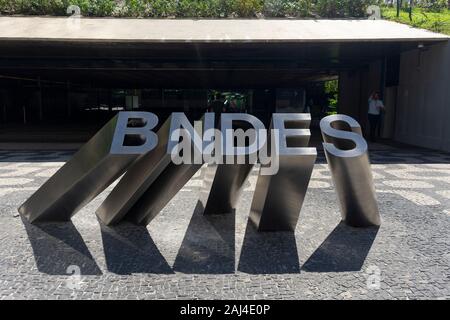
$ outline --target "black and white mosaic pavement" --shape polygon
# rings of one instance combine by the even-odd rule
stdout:
[[[202,171],[194,177],[147,228],[124,224],[112,228],[101,225],[96,218],[95,211],[111,187],[80,211],[70,223],[30,225],[18,215],[17,208],[74,153],[69,151],[0,151],[0,299],[93,299],[191,299],[257,299],[261,298],[276,299],[403,299],[450,298],[450,154],[423,150],[393,149],[370,152],[379,205],[383,221],[381,228],[355,229],[341,223],[338,204],[328,168],[322,153],[318,158],[295,233],[258,233],[246,222],[258,171],[253,170],[235,214],[205,218],[198,213],[197,200],[202,181]]]

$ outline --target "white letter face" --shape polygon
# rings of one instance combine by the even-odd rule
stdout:
[[[320,129],[321,129],[324,141],[323,146],[328,152],[338,157],[355,157],[364,154],[368,148],[367,143],[362,136],[361,128],[356,120],[346,115],[338,114],[325,117],[320,121]],[[351,131],[336,128],[342,127],[342,125],[348,125]],[[354,146],[350,149],[349,144]]]
[[[279,155],[305,155],[316,154],[315,148],[307,148],[311,134],[308,128],[311,120],[310,114],[306,113],[275,113],[272,117],[273,127],[276,133],[275,146],[274,152],[279,152]],[[286,128],[288,122],[293,123],[297,128]],[[294,142],[294,146],[288,147],[287,138]]]
[[[171,154],[172,160],[175,164],[193,164],[191,163],[199,164],[203,164],[202,154],[204,142],[202,133],[208,131],[214,130],[214,113],[205,113],[204,117],[199,121],[194,121],[194,127],[183,112],[174,112],[172,116],[169,133],[169,139],[167,147],[167,153]],[[194,155],[192,158],[192,152],[193,151]]]
[[[113,139],[111,145],[110,154],[143,154],[155,148],[158,142],[158,137],[152,130],[158,124],[158,118],[155,114],[148,112],[119,112]],[[132,123],[140,124],[140,126],[129,126],[129,124],[134,124]]]
[[[225,113],[221,115],[221,128],[223,137],[224,151],[227,156],[256,154],[261,147],[266,143],[267,136],[267,132],[262,122],[252,115],[240,113]],[[241,129],[233,130],[233,121],[243,121],[252,125],[253,129],[247,129],[245,132]],[[250,145],[245,147],[244,143],[247,137],[250,141]],[[238,142],[238,146],[234,147],[234,140],[236,136]]]

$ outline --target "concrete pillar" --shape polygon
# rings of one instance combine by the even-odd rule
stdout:
[[[450,151],[450,128],[449,124],[450,110],[450,43],[446,42],[421,49],[417,49],[406,52],[401,55],[399,84],[397,96],[397,110],[395,119],[395,139],[401,142],[439,150]]]
[[[66,83],[66,103],[67,117],[70,118],[71,116],[71,104],[70,87],[70,83],[68,80]]]
[[[43,119],[43,113],[42,96],[42,91],[41,80],[39,76],[38,81],[38,99],[39,117],[39,121],[42,121]]]
[[[354,70],[350,71],[344,71],[339,74],[339,83],[338,106],[338,112],[355,118],[359,118],[360,88],[361,90],[361,74],[360,70]]]
[[[394,138],[395,120],[396,107],[397,93],[397,86],[390,87],[386,87],[384,91],[383,100],[386,110],[383,116],[383,122],[381,128],[381,137],[383,138],[390,139]]]
[[[364,67],[363,68],[340,72],[339,77],[339,100],[338,111],[339,113],[348,115],[354,118],[359,122],[363,129],[363,133],[367,132],[368,128],[367,112],[368,110],[368,99],[371,93],[375,91],[382,91],[380,85],[384,82],[383,77],[383,64],[381,60],[377,60]]]

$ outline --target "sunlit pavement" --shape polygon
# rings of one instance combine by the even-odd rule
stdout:
[[[348,227],[340,221],[339,207],[328,168],[320,151],[316,162],[296,233],[258,233],[246,222],[257,175],[254,169],[243,193],[235,214],[203,218],[198,209],[197,203],[203,173],[199,172],[166,207],[147,228],[124,224],[111,228],[100,225],[94,213],[111,187],[75,215],[71,223],[30,225],[17,214],[17,207],[74,154],[70,151],[0,151],[0,299],[29,298],[63,299],[68,298],[133,298],[144,299],[191,298],[299,299],[416,298],[450,298],[450,154],[423,150],[391,147],[384,150],[374,149],[370,152],[376,190],[383,222],[380,228],[357,229]]]

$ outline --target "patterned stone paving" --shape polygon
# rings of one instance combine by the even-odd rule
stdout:
[[[62,165],[74,153],[69,151],[0,151],[0,299],[28,298],[37,299],[95,298],[114,299],[236,298],[257,299],[349,299],[368,298],[375,299],[450,298],[449,281],[450,267],[450,154],[414,149],[371,151],[371,160],[383,224],[380,228],[358,229],[348,227],[340,222],[339,208],[327,165],[322,154],[318,157],[297,228],[295,233],[257,233],[246,221],[258,171],[253,170],[235,214],[215,217],[203,217],[198,213],[197,201],[202,180],[202,172],[198,173],[147,228],[124,224],[111,228],[101,225],[93,214],[111,187],[80,211],[70,223],[30,225],[17,214],[17,207]]]

